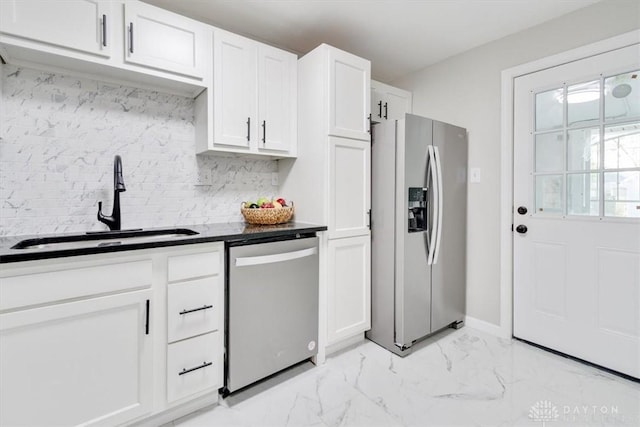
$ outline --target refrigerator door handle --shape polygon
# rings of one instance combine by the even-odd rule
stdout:
[[[436,244],[434,252],[433,264],[437,264],[442,238],[443,207],[442,165],[441,164],[439,151],[438,147],[434,147],[435,161],[436,165],[437,185],[435,186],[437,189],[434,193],[434,198],[437,198],[437,215],[434,215],[438,225],[433,225],[436,230]]]
[[[437,184],[437,180],[436,167],[437,169],[434,147],[431,145],[428,146],[428,169],[431,180],[431,187],[433,191],[434,200],[433,209],[433,214],[432,229],[427,233],[428,239],[428,244],[427,251],[428,249],[427,264],[431,266],[434,262],[436,243],[437,220],[439,216],[439,206],[438,202],[439,194],[439,188]]]

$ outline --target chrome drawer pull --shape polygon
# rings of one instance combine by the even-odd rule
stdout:
[[[203,364],[199,366],[189,369],[183,368],[183,370],[177,374],[180,376],[197,370],[213,365],[212,364],[214,363],[210,362],[203,362]]]
[[[183,315],[199,311],[213,308],[213,305],[204,305],[204,306],[199,308],[188,310],[184,310],[179,313],[181,315]]]

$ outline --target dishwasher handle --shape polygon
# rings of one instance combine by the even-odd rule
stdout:
[[[235,258],[235,266],[238,267],[259,265],[268,264],[292,260],[314,255],[318,253],[317,247],[290,252],[259,256],[247,257],[241,257]]]

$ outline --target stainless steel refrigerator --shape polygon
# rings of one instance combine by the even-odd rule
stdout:
[[[409,354],[414,343],[444,328],[462,326],[465,311],[466,250],[467,162],[467,134],[466,129],[407,113],[403,119],[374,125],[372,131],[372,329],[365,335],[371,340],[399,355]]]

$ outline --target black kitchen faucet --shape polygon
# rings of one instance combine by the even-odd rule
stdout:
[[[111,216],[106,216],[102,214],[102,201],[98,201],[98,212],[97,217],[99,221],[107,225],[112,230],[121,230],[120,192],[126,191],[126,190],[122,173],[122,163],[120,155],[116,155],[114,159],[114,194],[113,207]]]

